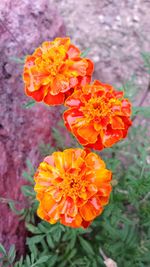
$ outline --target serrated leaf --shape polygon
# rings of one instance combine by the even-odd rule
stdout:
[[[90,243],[86,240],[80,236],[79,235],[79,240],[82,247],[86,252],[88,254],[94,255],[95,254],[93,249]]]
[[[26,209],[22,209],[20,210],[16,209],[15,204],[13,201],[9,201],[8,204],[10,208],[15,214],[19,215],[23,215],[23,214],[25,210]]]
[[[147,69],[148,73],[150,73],[150,52],[142,52],[141,55],[143,59],[145,68]]]
[[[33,264],[35,259],[34,255],[35,254],[31,253],[31,263]]]
[[[38,224],[38,226],[39,230],[43,233],[49,233],[52,227],[49,223],[48,225],[44,223],[46,222],[42,221],[42,222]],[[48,227],[47,228],[47,226],[48,226]]]
[[[24,171],[22,175],[25,179],[26,180],[33,184],[34,184],[34,180],[32,176],[28,173]]]
[[[88,54],[91,49],[92,48],[88,48],[86,49],[85,50],[85,51],[81,53],[80,57],[81,56],[83,58],[85,58]]]
[[[9,267],[10,265],[10,263],[9,262],[5,262],[5,264],[4,262],[2,267]]]
[[[26,262],[27,266],[31,266],[31,263],[29,255],[27,255],[26,258]]]
[[[8,253],[8,257],[11,263],[13,263],[14,260],[16,256],[15,245],[12,245],[10,248],[10,249]]]
[[[6,251],[3,245],[0,243],[0,253],[3,253],[1,254],[6,255]]]
[[[34,170],[35,171],[33,166],[30,160],[28,159],[27,158],[26,163],[28,168],[31,173],[34,174]]]
[[[12,56],[8,58],[11,58],[9,59],[15,62],[16,63],[20,64],[24,64],[25,62],[25,57],[20,58],[13,56]]]
[[[42,256],[41,258],[37,260],[35,264],[31,265],[33,266],[37,266],[35,265],[43,263],[47,262],[50,257],[51,256]]]
[[[62,232],[60,228],[59,228],[53,233],[53,237],[54,241],[59,242],[61,237],[61,234]]]
[[[25,105],[24,103],[23,108],[28,109],[34,106],[35,106],[36,102],[33,100],[28,101]]]
[[[26,225],[26,227],[31,233],[38,234],[42,233],[39,229],[39,228],[29,223],[24,224]]]
[[[132,111],[132,116],[139,115],[144,116],[146,118],[150,118],[150,107],[148,106],[146,107],[134,107],[132,108],[133,112]]]
[[[55,244],[50,234],[49,233],[46,237],[47,242],[49,246],[49,247],[53,249],[55,246]]]
[[[57,255],[52,255],[49,260],[48,267],[53,267],[55,264],[57,260]]]
[[[35,197],[36,194],[35,193],[32,187],[27,185],[25,185],[21,187],[21,190],[24,195],[27,196]]]
[[[27,244],[35,244],[41,242],[41,241],[44,237],[44,235],[36,235],[36,236],[29,238],[27,238]]]
[[[67,260],[71,261],[70,260],[76,255],[77,252],[77,249],[75,248],[73,248],[67,256]]]

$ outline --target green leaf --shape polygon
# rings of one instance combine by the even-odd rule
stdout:
[[[141,55],[143,59],[145,68],[147,69],[148,73],[150,73],[150,52],[142,52]]]
[[[16,256],[15,245],[12,245],[10,248],[9,252],[8,253],[8,257],[10,262],[13,263],[14,260]]]
[[[149,106],[145,107],[141,106],[143,107],[133,107],[132,110],[132,116],[139,115],[144,116],[146,118],[150,118],[150,107]]]
[[[47,242],[50,248],[53,248],[51,249],[55,248],[55,244],[50,234],[49,233],[46,237]]]
[[[21,189],[22,193],[26,196],[30,196],[35,197],[36,194],[35,193],[32,187],[27,185],[25,185],[21,187]]]
[[[25,224],[27,229],[32,233],[36,234],[40,234],[41,232],[38,227],[35,226],[29,223],[27,223]]]
[[[25,62],[25,57],[20,58],[13,56],[11,56],[10,59],[11,60],[15,62],[16,63],[20,64],[24,64]]]
[[[32,175],[34,174],[35,170],[30,160],[28,158],[26,161],[26,164],[29,170]]]
[[[42,256],[41,258],[37,260],[35,264],[31,265],[34,266],[36,266],[38,264],[44,263],[48,261],[50,257],[51,256]]]
[[[0,253],[3,253],[1,254],[6,255],[6,251],[3,245],[0,243]]]
[[[93,249],[90,243],[86,240],[80,236],[79,235],[79,240],[81,245],[88,255],[89,254],[94,255],[95,254]]]
[[[53,267],[55,264],[57,260],[57,255],[52,255],[49,259],[48,267]]]
[[[82,52],[80,56],[84,58],[86,57],[91,49],[92,48],[88,48],[83,52]]]
[[[60,241],[61,235],[62,232],[60,228],[59,228],[54,232],[53,237],[54,241],[59,242]]]
[[[29,255],[26,256],[26,261],[27,267],[31,266],[31,263]]]
[[[28,173],[24,171],[22,175],[25,179],[26,180],[30,182],[32,184],[34,184],[34,180],[32,176]]]
[[[28,101],[25,105],[24,103],[23,108],[28,109],[32,107],[36,104],[36,101],[32,100]]]
[[[15,214],[19,215],[23,215],[23,214],[25,210],[26,209],[22,209],[20,210],[16,209],[15,204],[13,201],[14,200],[10,201],[9,200],[8,204],[10,208]]]
[[[41,241],[44,237],[44,235],[36,235],[36,236],[29,238],[27,238],[27,244],[33,244],[41,242]]]
[[[67,257],[68,258],[66,259],[70,261],[77,253],[77,249],[75,248],[73,248],[70,252]]]
[[[2,267],[9,267],[10,265],[10,263],[9,262],[5,262],[5,264],[4,262]]]

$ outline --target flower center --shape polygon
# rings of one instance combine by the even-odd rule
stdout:
[[[86,191],[86,187],[88,183],[87,181],[82,179],[78,174],[65,173],[62,178],[64,178],[63,179],[59,186],[62,191],[63,195],[66,195],[71,197],[75,199],[78,197],[81,192],[85,192]]]
[[[88,118],[90,120],[95,118],[98,117],[104,117],[109,114],[108,113],[112,112],[110,110],[110,106],[111,106],[108,100],[101,97],[102,98],[98,98],[94,97],[96,98],[92,98],[87,102],[86,102],[84,107],[81,107],[81,109],[87,119]]]

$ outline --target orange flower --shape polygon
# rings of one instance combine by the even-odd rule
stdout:
[[[101,150],[106,147],[110,147],[121,139],[126,137],[129,127],[132,123],[130,119],[131,111],[131,105],[128,99],[123,98],[123,92],[119,92],[115,91],[113,87],[107,84],[103,84],[99,81],[94,81],[93,85],[86,85],[80,88],[77,88],[72,95],[67,98],[65,105],[70,108],[64,112],[64,119],[67,129],[71,131],[83,146],[96,149]]]
[[[80,50],[71,43],[69,38],[57,38],[51,42],[44,42],[41,47],[37,48],[32,55],[27,56],[24,68],[23,78],[25,85],[25,91],[27,95],[33,97],[37,101],[44,101],[46,104],[51,105],[63,104],[66,97],[71,93],[71,89],[80,84],[85,84],[90,82],[93,71],[93,64],[90,60],[85,58],[81,58],[80,54]]]
[[[104,205],[108,203],[111,190],[110,180],[111,182],[111,172],[105,168],[105,164],[99,156],[87,150],[78,148],[74,149],[67,149],[62,152],[55,152],[51,155],[46,157],[43,162],[39,166],[35,176],[35,190],[37,193],[37,198],[39,201],[38,216],[52,224],[56,223],[58,221],[65,225],[73,227],[88,227],[95,217],[101,214]]]

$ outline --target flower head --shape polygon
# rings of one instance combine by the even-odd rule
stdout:
[[[39,166],[35,175],[35,190],[37,193],[37,198],[39,201],[39,207],[37,212],[40,217],[52,224],[58,221],[65,225],[73,227],[88,227],[95,217],[101,214],[104,205],[108,203],[111,190],[110,180],[111,182],[111,171],[106,169],[105,164],[99,156],[87,150],[77,148],[75,149],[67,149],[62,152],[55,152],[51,155],[46,157],[42,163]]]
[[[128,130],[129,126],[132,124],[130,119],[131,111],[131,105],[128,99],[123,98],[123,92],[119,92],[115,91],[113,87],[109,85],[100,83],[99,81],[94,81],[94,83],[90,85],[86,85],[82,87],[76,89],[72,95],[67,98],[65,105],[70,108],[64,112],[64,119],[67,129],[71,131],[83,146],[96,149],[101,150],[106,147],[110,147],[117,142],[126,137]]]
[[[69,38],[57,38],[51,42],[44,42],[40,47],[36,49],[32,55],[27,56],[25,63],[24,69],[23,78],[25,85],[25,90],[26,94],[32,97],[37,101],[44,101],[46,104],[51,105],[63,104],[66,97],[71,93],[71,89],[80,84],[85,84],[90,82],[91,76],[93,72],[93,64],[90,60],[85,58],[81,58],[80,54],[80,50],[71,43]]]

